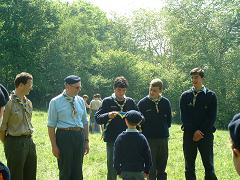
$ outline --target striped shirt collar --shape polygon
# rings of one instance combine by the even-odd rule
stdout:
[[[205,86],[203,85],[200,91],[203,91],[206,95],[207,91],[207,90]],[[191,89],[192,92],[195,92],[195,88],[193,86]]]

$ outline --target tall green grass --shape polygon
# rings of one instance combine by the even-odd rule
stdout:
[[[37,175],[37,180],[54,180],[58,179],[58,172],[56,159],[52,155],[50,142],[48,137],[47,128],[47,114],[44,112],[34,112],[33,117],[33,126],[35,127],[35,131],[33,137],[36,144],[38,160]],[[89,140],[90,138],[90,153],[85,156],[83,169],[84,175],[84,179],[89,180],[106,180],[106,151],[105,144],[102,140],[100,134],[91,134]],[[239,177],[235,171],[232,163],[230,146],[229,141],[229,136],[227,131],[217,130],[215,134],[214,149],[215,170],[219,180],[237,180]],[[169,150],[169,156],[167,168],[168,178],[170,180],[184,180],[184,161],[182,147],[182,132],[179,125],[173,125],[170,129]],[[198,180],[204,180],[204,169],[202,165],[199,152],[196,163],[196,171]],[[0,145],[0,160],[6,163],[6,161],[2,145]]]

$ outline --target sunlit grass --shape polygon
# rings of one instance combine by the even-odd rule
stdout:
[[[33,119],[33,123],[35,130],[33,137],[36,144],[37,150],[38,161],[37,178],[39,180],[43,180],[47,179],[52,180],[58,180],[58,172],[56,159],[52,156],[51,147],[47,132],[47,114],[44,112],[34,112]],[[84,159],[84,165],[83,169],[84,175],[84,179],[89,180],[106,180],[106,151],[105,144],[101,138],[101,134],[91,134],[89,140],[90,138],[90,152]],[[231,152],[230,148],[228,132],[226,131],[218,130],[215,134],[214,149],[215,155],[214,159],[216,172],[219,180],[234,180],[239,178],[237,174],[234,169],[231,158]],[[182,149],[182,132],[179,125],[172,125],[170,132],[171,136],[169,140],[169,158],[167,167],[168,179],[171,180],[184,180],[184,161]],[[201,162],[199,153],[196,164],[197,179],[202,180],[204,179],[204,169]],[[0,145],[0,160],[6,163],[2,145]]]

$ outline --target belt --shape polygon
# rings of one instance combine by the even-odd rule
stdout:
[[[27,135],[13,136],[8,134],[7,137],[18,138],[31,138],[33,136],[31,134]]]
[[[69,127],[67,128],[57,128],[57,130],[70,131],[81,131],[84,129],[80,127]]]

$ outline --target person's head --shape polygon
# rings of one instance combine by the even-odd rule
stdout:
[[[193,86],[197,89],[198,89],[202,88],[204,76],[204,70],[198,67],[193,69],[190,71],[190,74],[192,81]]]
[[[124,96],[128,87],[128,81],[122,76],[117,77],[114,81],[114,85],[113,86],[115,95],[119,100],[123,100],[124,98]]]
[[[66,93],[70,96],[75,96],[80,92],[81,88],[81,78],[79,76],[73,75],[69,75],[71,76],[68,76],[64,79],[65,83],[65,87]]]
[[[83,97],[83,98],[86,102],[89,98],[88,95],[84,94]]]
[[[128,127],[133,127],[138,125],[139,124],[140,124],[143,119],[143,117],[140,112],[139,112],[135,110],[132,110],[128,111],[125,115],[125,121]]]
[[[29,93],[32,89],[33,83],[33,79],[32,75],[26,72],[22,72],[22,73],[16,75],[14,83],[15,83],[16,92],[22,95],[28,95]]]
[[[158,79],[154,79],[150,82],[149,89],[149,96],[154,99],[160,98],[158,97],[162,94],[163,88],[163,83],[160,79],[156,78]]]
[[[230,135],[233,145],[233,147],[239,150],[240,150],[240,113],[238,114],[236,114],[228,125],[228,127]]]

